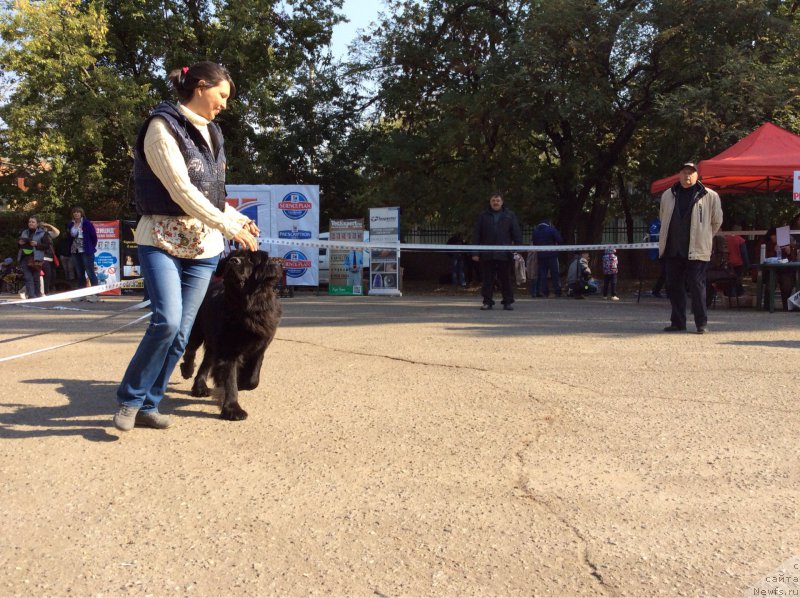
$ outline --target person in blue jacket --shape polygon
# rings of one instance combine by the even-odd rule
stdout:
[[[90,281],[91,286],[97,286],[99,282],[96,275],[94,258],[97,244],[97,236],[95,226],[85,215],[84,208],[76,206],[71,211],[72,219],[68,224],[68,236],[71,240],[70,253],[76,272],[79,289],[84,287],[86,278]],[[92,298],[97,297],[92,294]]]
[[[548,273],[551,278],[555,296],[561,296],[560,276],[558,258],[558,251],[542,251],[537,254],[538,262],[538,290],[537,297],[545,297],[549,296],[548,279]],[[546,218],[534,228],[532,235],[532,245],[539,246],[554,246],[564,244],[561,234]]]

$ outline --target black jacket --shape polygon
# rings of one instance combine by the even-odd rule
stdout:
[[[480,245],[520,245],[522,241],[521,229],[515,214],[503,206],[497,221],[495,224],[494,212],[490,207],[480,214],[477,220],[473,236],[473,244]],[[507,260],[511,259],[511,251],[495,251],[475,253],[484,259]]]
[[[135,203],[138,214],[184,215],[183,209],[172,200],[167,190],[154,173],[147,162],[144,152],[144,141],[148,127],[153,118],[160,117],[166,121],[176,135],[176,139],[188,168],[190,182],[196,187],[221,211],[225,208],[226,191],[225,186],[226,160],[221,131],[216,123],[210,121],[208,128],[214,147],[209,147],[199,130],[191,124],[175,105],[169,102],[162,102],[154,110],[140,129],[135,148],[134,160]]]

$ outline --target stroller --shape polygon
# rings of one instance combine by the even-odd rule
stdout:
[[[16,265],[11,257],[7,257],[0,264],[0,292],[17,294],[24,285],[24,278],[21,269]]]

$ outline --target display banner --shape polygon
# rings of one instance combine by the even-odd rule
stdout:
[[[329,295],[363,295],[363,251],[358,249],[342,250],[329,251],[329,267],[330,277],[328,291]],[[330,225],[329,241],[354,241],[359,242],[363,241],[364,219],[331,219]]]
[[[122,294],[133,294],[144,288],[143,281],[141,277],[138,254],[138,247],[134,240],[136,221],[124,220],[120,222],[120,259],[122,263],[122,281],[134,280],[138,281],[129,287],[125,287],[121,289]]]
[[[800,170],[794,171],[793,176],[793,201],[800,202]]]
[[[227,202],[256,222],[262,232],[260,236],[288,240],[301,240],[319,239],[319,185],[227,185]],[[271,257],[282,258],[287,285],[298,286],[318,286],[318,249],[298,246],[265,244],[261,249],[268,251]]]
[[[94,221],[97,237],[97,243],[95,257],[95,273],[100,284],[110,284],[120,282],[120,220],[112,221]],[[100,294],[105,295],[121,295],[119,287]]]
[[[369,295],[379,295],[402,296],[399,287],[399,264],[400,254],[398,250],[392,249],[376,249],[371,251],[369,287]],[[399,207],[390,208],[370,208],[370,242],[399,242]]]

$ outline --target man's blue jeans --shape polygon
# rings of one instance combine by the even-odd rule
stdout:
[[[128,367],[117,391],[117,402],[146,411],[156,409],[164,394],[171,375],[184,350],[195,319],[218,261],[218,256],[205,259],[183,259],[172,256],[152,246],[139,246],[138,252],[141,269],[151,306],[152,314],[149,326]]]

